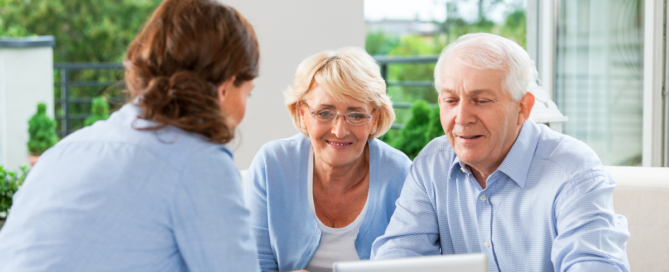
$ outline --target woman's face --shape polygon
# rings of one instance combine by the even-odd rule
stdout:
[[[362,156],[365,148],[368,137],[376,131],[379,113],[374,111],[373,116],[369,122],[358,126],[354,126],[348,123],[343,116],[338,116],[333,122],[325,123],[314,118],[311,114],[308,107],[315,113],[319,110],[331,110],[338,114],[345,114],[349,112],[360,112],[368,115],[372,114],[373,108],[371,105],[361,102],[349,96],[345,96],[348,101],[344,102],[337,101],[320,86],[315,82],[308,93],[305,106],[302,102],[300,108],[300,113],[301,121],[304,125],[309,135],[316,159],[333,166],[345,166],[355,162]]]
[[[234,121],[235,125],[239,125],[244,118],[247,100],[254,86],[253,80],[245,81],[239,86],[234,86],[234,76],[232,78],[217,87],[218,93],[219,103],[223,112],[229,116]]]

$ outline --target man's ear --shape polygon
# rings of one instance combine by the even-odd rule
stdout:
[[[228,90],[230,90],[232,87],[236,78],[237,77],[233,76],[231,78],[225,81],[217,87],[217,95],[219,103],[223,103],[223,102],[229,93]]]
[[[531,112],[535,103],[535,99],[534,95],[530,92],[527,92],[520,101],[519,104],[520,109],[519,110],[518,125],[523,125],[527,119],[529,119]]]

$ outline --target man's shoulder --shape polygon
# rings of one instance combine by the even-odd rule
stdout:
[[[604,170],[603,165],[594,150],[585,143],[568,135],[561,134],[545,126],[541,126],[541,130],[534,156],[534,161],[538,160],[555,165],[561,169],[567,175],[573,177],[581,174],[585,172],[590,172],[594,170]]]
[[[426,177],[430,176],[431,177],[439,176],[449,172],[456,155],[453,150],[446,136],[440,136],[430,141],[413,160],[413,165],[412,167],[415,174]]]
[[[401,151],[378,139],[373,139],[368,141],[369,145],[374,148],[370,150],[370,156],[375,156],[384,167],[389,166],[396,167],[407,168],[411,165],[411,161],[407,155]]]
[[[435,138],[428,143],[415,158],[414,161],[419,160],[428,160],[438,155],[446,155],[450,157],[454,156],[454,152],[446,136],[441,136]]]

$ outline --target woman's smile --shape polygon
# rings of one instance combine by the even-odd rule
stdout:
[[[327,145],[335,149],[345,149],[351,147],[353,144],[353,142],[336,141],[332,141],[326,140],[324,141],[328,144]]]

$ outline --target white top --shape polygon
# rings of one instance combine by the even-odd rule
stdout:
[[[334,262],[361,260],[355,247],[355,242],[359,229],[367,211],[368,203],[367,200],[361,212],[355,220],[350,224],[342,228],[332,228],[327,226],[322,223],[316,214],[313,197],[313,164],[314,158],[313,149],[310,148],[308,168],[308,196],[310,210],[322,234],[319,246],[306,268],[309,272],[332,272],[332,266]]]

